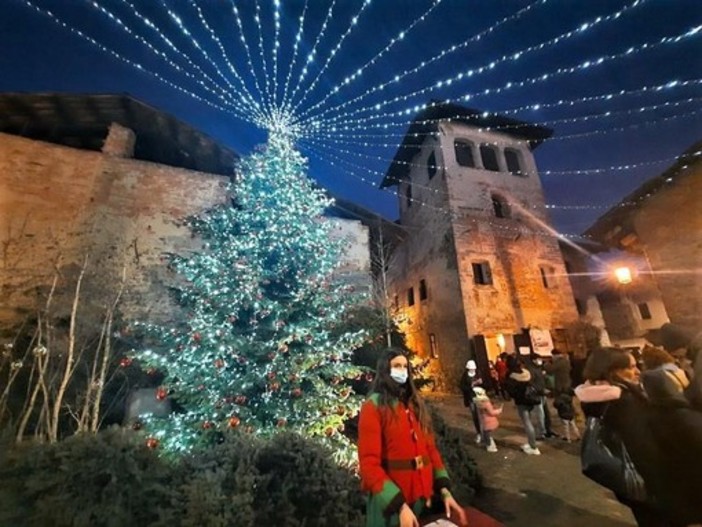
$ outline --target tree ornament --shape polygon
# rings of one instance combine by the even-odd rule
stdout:
[[[120,367],[124,368],[128,367],[132,364],[133,360],[129,357],[123,357],[120,361],[119,363]]]
[[[225,365],[225,364],[224,360],[220,359],[216,359],[214,362],[214,364],[215,368],[220,369],[224,367]]]
[[[236,428],[240,425],[241,421],[239,417],[237,416],[233,416],[229,418],[228,423],[229,428],[233,428],[232,429]]]
[[[206,430],[212,429],[213,427],[213,423],[210,421],[204,421],[202,425],[202,428]]]
[[[168,394],[167,390],[163,387],[159,387],[156,391],[155,396],[157,400],[162,401],[166,399]]]
[[[296,387],[291,391],[291,395],[296,398],[298,398],[302,396],[302,389],[298,387]]]
[[[274,392],[279,390],[280,388],[280,383],[276,382],[275,382],[271,384],[270,384],[269,388],[271,389],[269,390]]]
[[[276,372],[274,371],[270,371],[272,372],[268,372],[267,377],[270,380],[272,380],[276,378]]]
[[[158,439],[154,437],[150,437],[146,439],[146,446],[150,449],[152,450],[157,449],[160,443]]]
[[[279,428],[285,427],[287,424],[287,420],[284,418],[279,418],[277,421],[276,426]]]
[[[195,332],[192,337],[193,341],[197,342],[201,342],[202,337],[200,332]]]
[[[237,395],[234,400],[235,404],[240,405],[245,405],[247,400],[246,396],[242,395]]]
[[[143,426],[142,422],[138,420],[136,421],[134,421],[131,426],[132,430],[137,431],[141,430]]]
[[[329,426],[330,427],[326,427],[324,431],[326,437],[330,437],[335,434],[335,430],[333,427]]]

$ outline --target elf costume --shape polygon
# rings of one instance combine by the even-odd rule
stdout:
[[[449,479],[433,437],[423,432],[412,408],[395,398],[390,405],[380,405],[378,394],[372,394],[362,405],[359,421],[359,459],[362,490],[368,492],[367,505],[367,527],[383,527],[399,525],[399,510],[405,502],[419,515],[434,493],[449,486]]]

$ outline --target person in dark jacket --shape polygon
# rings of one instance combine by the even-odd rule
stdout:
[[[554,398],[562,393],[568,393],[572,390],[571,369],[571,365],[568,356],[559,350],[554,348],[552,351],[552,361],[544,364],[544,369],[546,373],[553,375],[554,381],[554,388],[553,392]]]
[[[538,441],[539,440],[558,436],[553,432],[550,412],[547,403],[546,392],[547,394],[547,385],[546,376],[543,370],[544,365],[541,357],[535,355],[528,359],[524,359],[524,365],[529,371],[532,377],[531,382],[540,395],[541,405],[534,408],[533,414],[536,418],[536,433]]]
[[[527,389],[531,383],[532,377],[530,372],[519,357],[515,355],[510,355],[507,360],[508,372],[508,376],[505,385],[507,391],[515,403],[519,417],[522,421],[527,437],[528,442],[521,447],[524,452],[529,455],[541,455],[536,442],[536,435],[533,424],[532,419],[535,409],[541,407],[541,400],[539,395],[529,396]]]
[[[666,485],[662,486],[658,497],[661,504],[680,525],[702,524],[702,500],[699,493],[702,488],[702,412],[694,410],[681,389],[671,391],[670,380],[660,375],[652,375],[644,378],[644,387],[648,395],[651,409],[653,433],[662,451],[662,470],[665,474]]]
[[[460,388],[462,392],[464,401],[464,405],[470,409],[472,419],[476,435],[475,443],[480,443],[482,439],[482,430],[480,424],[480,413],[474,400],[475,396],[474,387],[483,387],[484,383],[480,375],[477,371],[477,364],[473,359],[467,361],[465,370],[460,381]]]
[[[584,375],[586,382],[575,389],[576,395],[581,402],[582,408],[586,416],[602,417],[603,424],[617,434],[626,448],[637,470],[644,480],[649,499],[644,502],[630,500],[623,496],[617,495],[618,500],[630,508],[640,527],[664,527],[676,525],[663,508],[656,504],[656,497],[660,495],[662,487],[666,484],[665,473],[662,469],[662,451],[655,437],[650,418],[649,405],[645,395],[639,384],[640,373],[635,359],[629,351],[613,348],[602,348],[592,352],[584,369]]]

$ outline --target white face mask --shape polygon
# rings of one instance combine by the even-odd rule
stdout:
[[[407,369],[401,368],[391,369],[390,375],[392,379],[396,381],[397,383],[402,384],[406,383],[408,378],[408,373]]]

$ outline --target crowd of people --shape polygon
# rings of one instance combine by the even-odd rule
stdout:
[[[489,395],[513,401],[524,428],[526,441],[520,448],[527,455],[541,455],[539,441],[550,438],[571,442],[583,440],[581,451],[584,473],[599,483],[613,490],[618,500],[630,508],[640,527],[678,527],[702,524],[702,362],[701,343],[670,326],[657,346],[647,345],[641,351],[607,347],[592,350],[585,359],[577,359],[554,348],[551,358],[502,353],[481,375],[474,360],[468,361],[460,384],[465,404],[470,410],[477,442],[491,452],[498,451],[491,433],[498,427],[498,416],[503,409],[491,401]],[[591,456],[609,455],[606,468],[616,467],[615,472],[600,469],[594,477],[584,466],[604,462]],[[551,409],[555,411],[561,426],[556,427]],[[640,480],[640,490],[636,493],[631,486]],[[598,443],[606,443],[606,451]]]
[[[663,339],[660,346],[648,345],[639,353],[609,346],[593,350],[581,361],[555,349],[549,358],[504,353],[481,374],[475,361],[468,360],[460,385],[475,428],[475,441],[489,452],[498,452],[493,433],[498,427],[503,404],[494,404],[491,397],[514,402],[527,438],[521,449],[526,455],[540,456],[539,441],[550,438],[581,442],[582,473],[613,491],[618,500],[631,509],[639,527],[678,527],[702,525],[702,343],[673,333],[674,338]],[[363,488],[367,493],[367,527],[420,527],[420,517],[437,505],[458,525],[466,525],[466,513],[452,495],[450,481],[436,444],[429,415],[414,383],[412,367],[402,349],[389,349],[381,356],[368,398],[361,408],[359,423],[359,468]],[[554,409],[562,427],[555,427]]]

